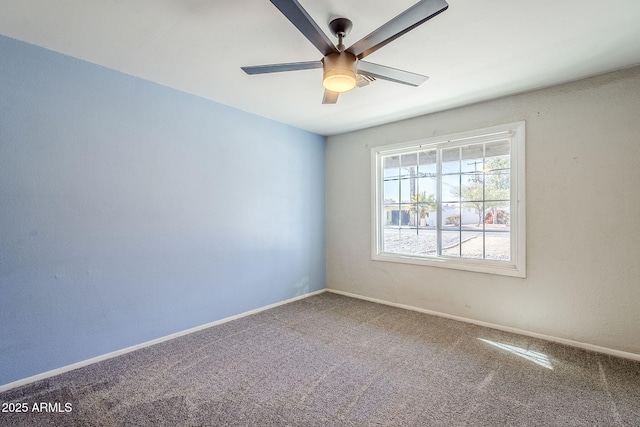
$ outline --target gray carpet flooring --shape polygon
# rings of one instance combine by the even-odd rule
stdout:
[[[0,426],[13,426],[640,426],[640,363],[598,354],[536,339],[328,293],[323,293],[25,386],[0,394],[0,403],[27,403],[31,409],[26,413],[0,413]],[[31,411],[33,403],[53,403],[54,413]],[[65,412],[65,403],[70,403],[70,412]]]

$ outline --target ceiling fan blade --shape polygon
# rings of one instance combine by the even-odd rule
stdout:
[[[322,61],[310,61],[306,62],[287,63],[264,65],[240,67],[246,73],[250,75],[282,72],[322,68],[323,66]]]
[[[346,50],[349,51],[361,59],[372,53],[447,9],[449,5],[445,0],[422,0],[360,40]]]
[[[322,104],[336,104],[339,96],[339,92],[333,92],[326,89],[325,89],[323,97]]]
[[[272,4],[277,7],[298,30],[325,56],[331,53],[338,52],[337,48],[329,38],[320,28],[302,6],[295,0],[270,0]]]
[[[358,73],[368,76],[376,78],[413,86],[418,86],[426,81],[429,77],[418,74],[381,65],[365,61],[358,61]]]

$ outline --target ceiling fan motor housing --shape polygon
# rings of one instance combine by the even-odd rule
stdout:
[[[357,59],[355,55],[349,52],[344,51],[337,53],[332,53],[326,56],[322,59],[323,65],[323,85],[327,90],[340,93],[353,89],[356,85]]]

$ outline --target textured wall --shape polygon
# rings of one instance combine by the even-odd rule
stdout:
[[[325,189],[324,138],[119,73],[0,36],[0,292],[0,385],[19,379],[323,288],[325,284]]]
[[[640,354],[640,185],[640,68],[636,67],[576,82],[329,138],[327,145],[327,288],[333,289],[559,338]],[[437,268],[371,261],[370,204],[370,147],[526,120],[527,279],[522,279]]]

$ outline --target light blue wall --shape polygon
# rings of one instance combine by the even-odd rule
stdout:
[[[325,288],[325,142],[323,137],[8,38],[0,37],[0,385],[313,291]]]

